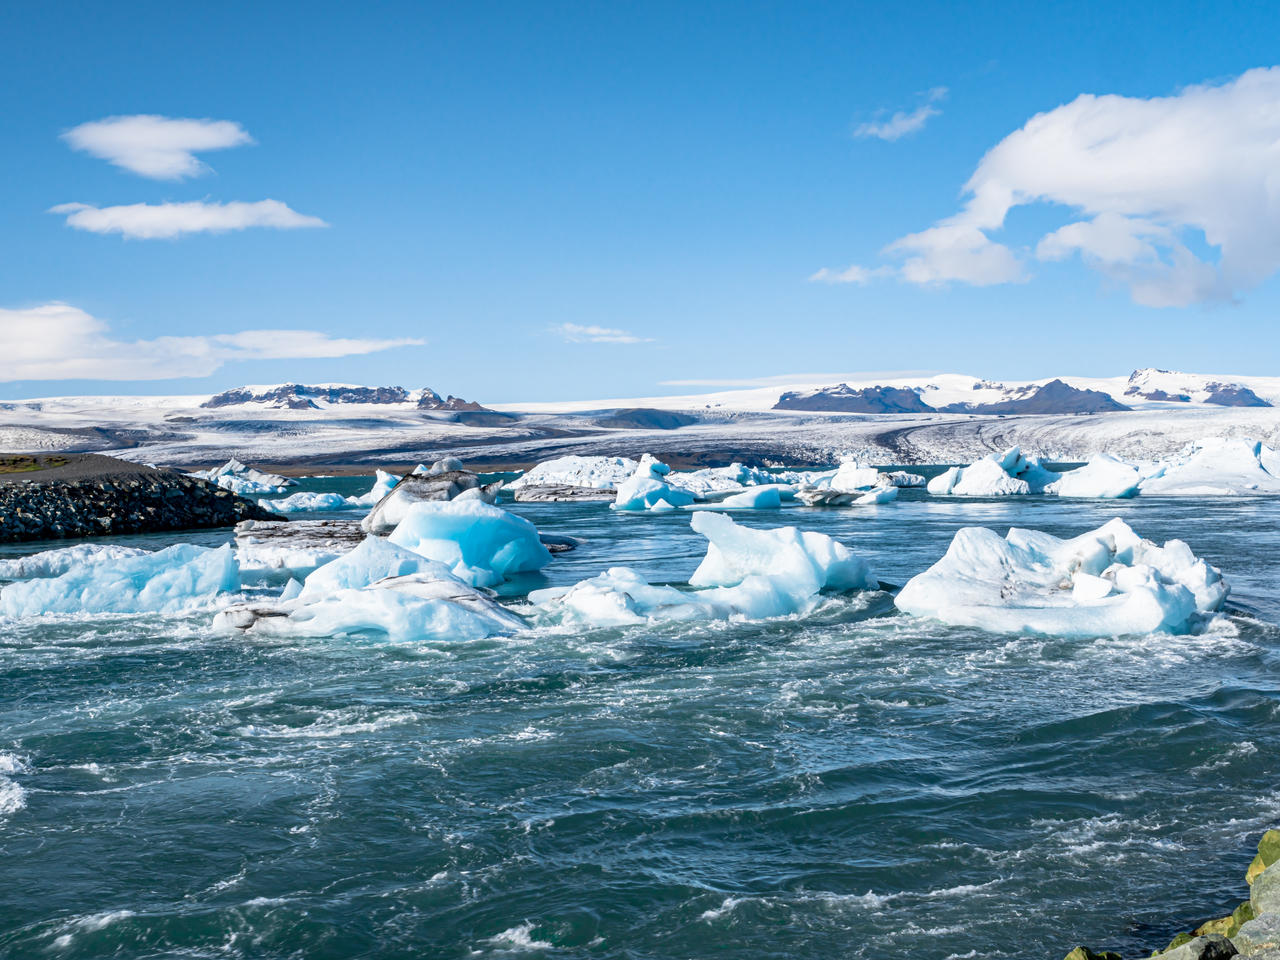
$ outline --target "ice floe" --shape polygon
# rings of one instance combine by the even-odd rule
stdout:
[[[801,486],[795,493],[796,499],[810,506],[839,506],[887,503],[897,498],[899,490],[888,474],[883,474],[874,467],[862,465],[857,460],[846,460],[833,472],[818,477],[811,483]]]
[[[0,589],[0,612],[9,617],[35,616],[53,613],[109,613],[172,612],[212,598],[218,593],[239,591],[241,585],[237,561],[229,544],[215,549],[182,543],[157,551],[99,562],[94,558],[72,566],[58,576],[13,582]]]
[[[632,624],[653,620],[726,619],[733,617],[760,619],[808,612],[819,602],[821,591],[876,590],[879,586],[866,564],[845,546],[823,534],[787,527],[762,530],[740,526],[723,514],[703,511],[692,516],[693,529],[709,539],[706,556],[690,580],[690,589],[650,584],[632,569],[618,567],[576,585],[531,592],[529,599],[547,616],[562,623],[597,627]]]
[[[193,472],[190,476],[208,480],[238,495],[256,497],[283,493],[286,487],[295,485],[296,481],[279,475],[266,473],[249,467],[233,457],[223,466],[209,470]]]
[[[1065,497],[1117,499],[1131,497],[1138,493],[1140,474],[1134,466],[1108,454],[1098,454],[1083,466],[1062,473],[1058,479],[1044,486],[1044,493]]]
[[[276,513],[315,512],[346,509],[351,507],[348,499],[337,493],[327,492],[299,492],[280,499],[259,499],[259,505]]]
[[[1184,541],[1170,540],[1162,548],[1138,536],[1123,520],[1116,518],[1097,529],[1066,541],[1040,531],[1012,528],[1004,539],[985,527],[967,527],[957,532],[944,558],[907,582],[894,600],[899,609],[912,615],[998,632],[1020,632],[1064,636],[1103,636],[1160,632],[1185,633],[1222,606],[1228,591],[1219,571],[1194,555]]]
[[[493,586],[515,574],[537,570],[549,563],[552,555],[540,541],[537,530],[532,523],[501,508],[475,499],[455,499],[451,501],[431,501],[412,504],[388,538],[392,543],[444,564],[459,578],[475,586]]]
[[[530,486],[564,486],[594,489],[615,489],[634,474],[638,465],[638,461],[624,457],[592,456],[571,456],[557,458],[539,463],[524,474],[506,485],[506,489],[515,490]]]
[[[1249,439],[1205,438],[1189,444],[1175,457],[1139,466],[1144,477],[1139,485],[1140,495],[1183,496],[1214,496],[1280,494],[1280,454],[1269,446]]]
[[[451,458],[437,463],[422,473],[415,472],[399,481],[377,503],[361,523],[366,533],[389,534],[404,518],[412,507],[420,503],[474,500],[493,505],[502,485],[501,481],[483,485],[478,475],[464,469],[436,469],[443,465],[452,466],[459,462]]]
[[[97,563],[116,561],[148,554],[144,549],[115,544],[80,543],[72,546],[43,551],[21,557],[0,560],[0,579],[11,580],[56,577],[76,567]]]
[[[671,468],[646,453],[631,476],[618,486],[612,509],[629,511],[642,510],[669,510],[694,503],[694,495],[685,489],[674,487],[666,481]]]

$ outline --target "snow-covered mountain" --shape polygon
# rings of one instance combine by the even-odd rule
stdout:
[[[432,388],[422,388],[411,391],[399,386],[377,387],[334,383],[310,385],[288,383],[268,386],[245,386],[228,390],[211,397],[199,406],[206,408],[216,408],[254,404],[276,408],[304,410],[343,404],[409,405],[422,410],[485,411],[479,403],[452,396],[443,399]]]
[[[803,410],[827,412],[884,413],[965,413],[986,415],[1009,414],[1071,414],[1122,411],[1132,409],[1104,391],[1074,387],[1057,378],[1046,383],[1006,388],[1001,385],[982,382],[980,388],[1004,389],[1004,399],[983,402],[957,401],[938,407],[931,406],[922,399],[928,385],[914,388],[882,386],[855,389],[844,383],[814,390],[784,392],[774,406],[774,410]]]

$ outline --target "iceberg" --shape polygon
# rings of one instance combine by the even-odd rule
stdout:
[[[44,551],[21,557],[0,560],[0,580],[21,580],[59,576],[78,566],[122,560],[147,554],[151,552],[143,549],[114,544],[101,544],[81,543],[73,546]]]
[[[600,456],[564,456],[539,463],[526,473],[507,484],[505,489],[516,490],[530,486],[564,486],[595,489],[615,489],[634,474],[638,466],[638,462],[629,458]]]
[[[322,597],[343,590],[364,588],[382,579],[417,574],[428,574],[441,579],[453,578],[453,574],[444,564],[379,537],[369,536],[354,549],[321,566],[304,578],[298,595],[304,597]]]
[[[55,577],[13,582],[0,589],[0,613],[10,617],[36,616],[54,613],[113,613],[172,612],[210,599],[219,593],[239,591],[241,587],[238,564],[229,544],[216,548],[179,544],[155,552],[117,558],[105,563],[97,559],[73,566]]]
[[[946,496],[999,497],[1042,493],[1048,485],[1058,480],[1061,475],[1045,468],[1039,458],[1026,458],[1018,447],[1014,446],[999,454],[992,454],[965,467],[953,467],[928,481],[926,488],[931,495]]]
[[[475,586],[493,586],[518,573],[536,571],[550,562],[551,554],[541,542],[537,531],[532,523],[501,508],[474,499],[420,502],[410,506],[388,539],[392,543],[444,564],[459,578]]]
[[[303,512],[314,512],[347,509],[351,506],[348,499],[337,493],[299,492],[280,499],[259,499],[259,505],[267,509],[280,514]]]
[[[782,506],[783,492],[792,493],[791,488],[780,485],[770,485],[749,488],[713,503],[705,503],[695,504],[685,508],[693,510],[770,509],[778,509]]]
[[[922,487],[926,486],[926,478],[922,475],[905,471],[895,471],[884,474],[890,483],[897,488],[905,488]]]
[[[1222,607],[1229,590],[1219,571],[1195,556],[1183,541],[1171,540],[1161,547],[1138,536],[1123,520],[1116,518],[1097,529],[1066,541],[1039,531],[1012,528],[1004,539],[985,527],[959,529],[943,559],[907,582],[894,601],[905,614],[996,632],[1078,636],[1189,632]]]
[[[1064,472],[1059,479],[1051,482],[1045,486],[1043,493],[1065,497],[1113,499],[1131,497],[1138,493],[1140,474],[1134,466],[1108,454],[1098,454],[1091,459],[1084,466]]]
[[[338,558],[361,543],[365,536],[355,519],[316,518],[290,521],[243,521],[235,527],[235,550],[242,574],[251,574],[255,580],[305,576],[318,567]]]
[[[398,482],[377,503],[360,524],[367,533],[387,534],[394,530],[414,506],[420,503],[474,500],[493,505],[502,485],[501,480],[482,485],[477,474],[464,470],[438,470],[440,466],[458,463],[455,459],[449,458],[438,462],[422,474],[416,471]]]
[[[803,486],[796,492],[796,498],[810,506],[836,506],[877,504],[890,502],[898,497],[898,489],[888,476],[879,472],[876,468],[862,465],[855,460],[846,460],[831,474],[818,477],[814,483]]]
[[[693,528],[709,540],[706,556],[689,582],[692,589],[650,584],[629,568],[616,568],[569,587],[533,591],[528,597],[545,614],[563,623],[592,626],[619,626],[655,620],[727,619],[736,617],[758,619],[805,613],[818,604],[821,591],[878,590],[879,585],[864,562],[836,540],[815,532],[801,532],[792,527],[763,530],[742,527],[723,514],[703,512],[692,517]]]
[[[214,620],[213,629],[226,635],[245,632],[268,637],[318,637],[381,634],[396,642],[430,640],[460,642],[513,633],[525,627],[525,622],[482,592],[442,570],[389,577],[363,587],[311,594],[303,593],[269,604],[241,604],[219,611]]]
[[[296,481],[279,475],[265,473],[249,467],[233,457],[222,466],[211,470],[193,472],[188,476],[211,481],[221,487],[239,495],[253,497],[283,493],[286,487],[295,485]]]
[[[1280,454],[1267,445],[1247,439],[1207,438],[1189,444],[1173,459],[1145,465],[1139,487],[1140,495],[1183,496],[1237,496],[1280,493]]]
[[[378,469],[377,468],[374,483],[370,490],[362,495],[346,498],[347,505],[354,507],[374,506],[395,488],[401,478],[394,474]]]
[[[671,469],[646,453],[631,477],[618,486],[616,499],[611,508],[617,510],[673,509],[694,503],[693,493],[672,486],[665,480]]]

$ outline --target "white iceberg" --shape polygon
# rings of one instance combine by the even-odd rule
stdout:
[[[346,498],[347,504],[352,507],[371,507],[375,505],[394,489],[399,482],[401,478],[394,474],[378,469],[375,476],[375,482],[369,491],[360,495]]]
[[[147,550],[115,544],[80,543],[72,546],[44,551],[21,557],[0,560],[0,579],[15,580],[55,577],[67,572],[75,567],[98,563],[111,562],[149,554]]]
[[[459,579],[476,586],[494,586],[517,573],[536,571],[550,562],[551,555],[539,539],[537,530],[532,523],[501,508],[473,499],[457,499],[450,501],[429,501],[412,504],[388,538],[392,543],[447,565]]]
[[[784,485],[768,485],[748,488],[713,503],[695,504],[685,508],[695,510],[746,509],[757,510],[781,508],[784,491],[789,495],[793,495],[791,488]]]
[[[343,590],[364,588],[382,579],[417,574],[429,574],[438,578],[450,578],[454,575],[444,564],[379,537],[369,536],[354,549],[310,573],[301,584],[299,597],[322,597]]]
[[[810,506],[830,506],[867,505],[891,502],[897,498],[898,490],[887,475],[879,472],[876,468],[863,465],[855,460],[846,460],[832,473],[818,477],[814,483],[803,486],[795,493],[796,498]]]
[[[631,458],[599,456],[564,456],[539,463],[526,473],[507,484],[505,489],[515,490],[528,486],[567,486],[594,489],[615,489],[634,474],[639,463]]]
[[[904,488],[925,487],[927,482],[926,478],[922,475],[906,471],[895,471],[889,472],[884,475],[892,485],[898,488]]]
[[[179,544],[155,552],[119,558],[106,562],[92,561],[76,565],[56,577],[13,582],[0,589],[0,612],[9,617],[39,616],[52,613],[111,613],[172,612],[212,598],[218,593],[239,591],[241,587],[238,564],[229,544],[218,548],[209,548],[186,544]]]
[[[647,454],[642,459],[631,477],[619,485],[612,509],[625,511],[653,509],[666,510],[688,505],[694,502],[694,495],[686,490],[671,486],[666,480],[670,467]]]
[[[259,505],[276,513],[316,512],[347,509],[352,508],[347,498],[337,493],[327,492],[299,492],[280,499],[259,499]]]
[[[693,529],[709,539],[707,554],[690,581],[691,590],[647,583],[635,571],[619,567],[573,586],[535,591],[529,597],[544,613],[566,623],[594,626],[616,626],[655,620],[724,619],[735,617],[757,619],[806,613],[818,604],[821,591],[877,590],[880,586],[863,561],[831,537],[814,532],[802,532],[793,527],[761,530],[740,526],[723,513],[699,512],[692,519]]]
[[[997,632],[1020,632],[1060,636],[1103,636],[1160,632],[1185,633],[1222,606],[1228,591],[1219,571],[1195,556],[1184,542],[1173,539],[1161,547],[1139,537],[1123,520],[1116,518],[1096,530],[1065,541],[1041,531],[1012,528],[1004,539],[987,528],[971,527],[958,530],[945,556],[928,570],[910,579],[894,600],[899,609],[909,614]]]
[[[944,496],[997,497],[1042,493],[1048,485],[1058,480],[1061,475],[1044,467],[1040,459],[1024,457],[1019,447],[1014,446],[998,454],[992,454],[965,467],[953,467],[928,481],[927,489],[930,494]]]
[[[233,457],[223,466],[209,470],[193,472],[189,476],[209,480],[221,487],[239,495],[254,497],[283,493],[286,487],[295,485],[296,481],[279,475],[266,473],[249,467]]]
[[[1131,497],[1138,493],[1140,474],[1136,467],[1108,454],[1099,454],[1090,459],[1085,465],[1062,473],[1059,478],[1045,486],[1043,493],[1065,497],[1113,499]]]
[[[1280,454],[1267,445],[1247,439],[1207,438],[1190,444],[1174,458],[1144,466],[1139,491],[1141,495],[1182,496],[1237,496],[1280,493]]]

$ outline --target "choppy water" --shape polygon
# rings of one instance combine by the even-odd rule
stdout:
[[[997,636],[897,617],[885,600],[835,600],[805,620],[749,624],[690,624],[414,646],[351,640],[260,642],[210,636],[206,617],[74,619],[4,627],[0,633],[0,949],[2,957],[419,958],[433,957],[1058,958],[1079,941],[1145,954],[1178,931],[1236,905],[1256,833],[1280,820],[1279,503],[1271,501],[942,502],[913,495],[886,507],[736,516],[751,525],[797,524],[836,535],[870,560],[879,578],[898,584],[939,557],[959,525],[1030,526],[1069,536],[1121,514],[1150,539],[1182,537],[1230,578],[1235,613],[1228,628],[1202,637],[1053,640]],[[515,505],[544,529],[587,541],[528,587],[575,581],[613,565],[632,565],[653,579],[684,581],[704,552],[685,515],[616,515],[600,505]]]

